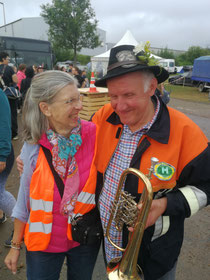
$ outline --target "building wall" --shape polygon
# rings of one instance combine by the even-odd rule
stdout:
[[[48,30],[49,28],[48,23],[47,25],[42,17],[37,17],[35,18],[27,18],[23,19],[23,34],[25,38],[30,38],[35,39],[44,40],[48,41]]]
[[[180,50],[168,49],[168,51],[173,53],[175,56],[185,53],[187,51]],[[150,50],[151,48],[151,52],[157,55],[159,55],[159,53],[160,51],[166,49],[164,48],[151,47]]]
[[[44,40],[48,41],[48,34],[49,26],[44,20],[42,17],[32,17],[30,18],[22,18],[18,20],[8,24],[5,26],[1,26],[0,29],[0,36],[8,36],[26,38],[42,40]],[[106,31],[103,30],[99,28],[97,28],[97,32],[102,43],[101,46],[94,49],[83,48],[80,52],[81,54],[86,55],[92,56],[100,54],[106,51],[107,46],[106,45]],[[5,32],[5,28],[6,26],[6,30]]]
[[[43,21],[45,20],[41,17],[36,17],[32,18],[23,18],[8,24],[5,26],[0,27],[0,36],[8,36],[26,38],[42,40],[48,40],[48,34],[47,36],[48,29],[48,25]],[[5,32],[5,28],[6,26],[6,30]]]

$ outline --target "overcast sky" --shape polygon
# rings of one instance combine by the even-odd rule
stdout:
[[[98,27],[106,31],[107,42],[117,43],[128,29],[133,35],[138,42],[150,41],[152,47],[165,47],[182,50],[186,50],[191,46],[210,47],[210,0],[200,0],[198,1],[192,0],[132,0],[128,1],[124,0],[91,0],[91,5],[95,12],[98,23]],[[6,19],[6,23],[16,20],[23,17],[32,17],[40,15],[40,5],[53,2],[50,0],[0,0],[4,3]],[[0,25],[4,25],[3,10],[3,5],[0,4]]]

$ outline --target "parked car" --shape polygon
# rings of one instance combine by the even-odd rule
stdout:
[[[182,74],[177,75],[173,76],[170,76],[168,80],[168,81],[170,84],[179,85],[192,86],[196,86],[197,84],[196,82],[191,79],[192,75],[192,71],[187,71],[189,72],[185,72]]]

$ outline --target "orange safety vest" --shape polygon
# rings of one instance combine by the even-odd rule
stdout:
[[[41,251],[46,249],[50,241],[52,228],[53,218],[53,207],[54,189],[55,183],[53,175],[43,151],[41,147],[40,148],[39,153],[35,170],[32,176],[30,186],[30,213],[25,229],[24,241],[26,246],[29,251]],[[77,202],[76,201],[73,217],[77,215],[82,215],[92,210],[95,206],[95,188],[96,184],[90,184],[89,182],[96,182],[96,173],[92,172],[91,177],[87,181],[83,189],[80,193]],[[68,221],[67,237],[72,241],[71,230],[71,219],[69,216]]]
[[[153,187],[153,191],[157,192],[162,189],[172,189],[176,184],[176,182],[180,175],[186,165],[206,149],[208,145],[208,141],[205,135],[201,131],[191,120],[181,113],[169,107],[168,108],[170,119],[170,127],[171,127],[169,140],[167,144],[163,144],[153,139],[147,135],[143,135],[138,146],[140,146],[146,137],[150,141],[150,146],[142,153],[140,168],[143,173],[147,174],[150,166],[152,157],[157,157],[159,160],[170,164],[175,167],[175,172],[170,180],[165,181],[161,180],[154,176],[152,176],[151,183]],[[98,147],[95,159],[95,163],[97,167],[97,171],[104,174],[119,141],[123,126],[120,122],[116,123],[113,125],[111,117],[114,111],[110,104],[106,104],[94,115],[92,121],[98,126],[97,139],[97,143]],[[144,185],[142,181],[139,180],[138,189],[138,193],[142,193]],[[182,126],[181,124],[176,122],[182,122]],[[183,144],[184,149],[181,148]],[[120,134],[117,132],[120,131]]]

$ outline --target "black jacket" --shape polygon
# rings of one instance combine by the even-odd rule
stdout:
[[[175,172],[170,181],[162,181],[153,176],[151,183],[154,189],[154,198],[158,199],[160,197],[167,196],[167,208],[163,216],[161,216],[155,224],[145,230],[139,254],[138,262],[144,273],[145,279],[156,280],[172,269],[179,255],[183,240],[185,218],[189,217],[210,203],[210,174],[209,170],[210,162],[210,146],[207,139],[198,126],[183,114],[171,108],[167,108],[160,100],[161,104],[159,113],[155,122],[147,133],[142,138],[131,161],[130,166],[138,169],[146,174],[149,165],[145,165],[152,156],[158,157],[161,162],[169,163],[175,167]],[[97,154],[95,161],[97,172],[97,182],[96,201],[98,202],[100,194],[103,190],[104,174],[111,158],[119,141],[123,126],[118,116],[108,103],[94,115],[92,120],[98,125]],[[142,194],[138,192],[138,179],[132,175],[128,175],[125,185],[127,191],[136,197],[137,202]],[[124,227],[123,234],[123,245],[126,246],[128,239],[128,232],[126,227]]]

